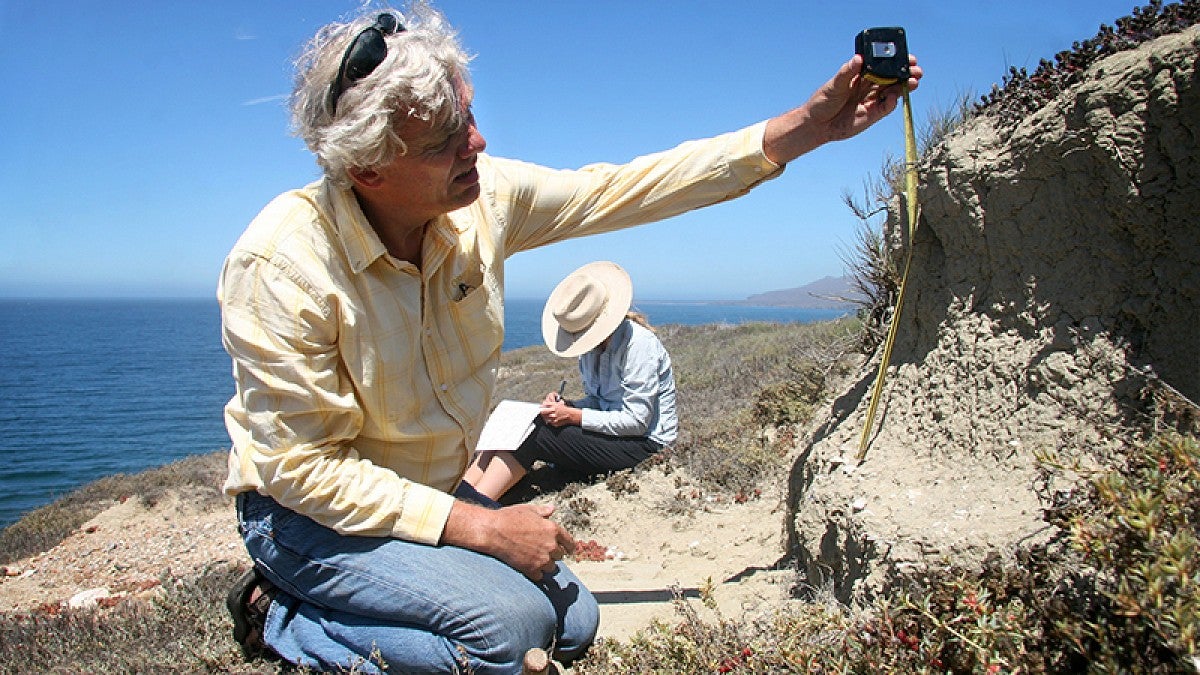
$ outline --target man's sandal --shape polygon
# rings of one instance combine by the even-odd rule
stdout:
[[[237,580],[227,595],[226,605],[233,621],[233,636],[247,659],[252,659],[264,656],[270,658],[275,656],[274,652],[267,647],[263,639],[263,634],[267,612],[276,594],[276,587],[258,572],[257,568],[252,567]]]

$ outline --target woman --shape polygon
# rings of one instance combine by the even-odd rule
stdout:
[[[629,311],[632,298],[632,285],[627,272],[613,262],[601,261],[583,266],[564,279],[552,292],[543,311],[543,337],[550,351],[562,357],[578,356],[585,397],[573,401],[563,400],[557,391],[546,394],[532,433],[515,452],[480,453],[464,479],[487,497],[498,499],[527,473],[535,459],[548,462],[563,470],[591,475],[628,468],[636,465],[673,443],[678,433],[674,381],[670,357],[642,314]]]

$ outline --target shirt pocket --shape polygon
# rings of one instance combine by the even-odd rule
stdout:
[[[502,301],[498,290],[488,283],[484,274],[480,273],[478,281],[473,287],[469,281],[456,281],[451,293],[449,312],[468,362],[473,366],[481,365],[501,347],[504,335]]]

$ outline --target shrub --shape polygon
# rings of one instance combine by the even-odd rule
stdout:
[[[1200,548],[1197,544],[1197,528],[1200,524],[1200,447],[1194,438],[1171,435],[1156,439],[1141,452],[1129,453],[1125,467],[1103,473],[1092,481],[1086,500],[1062,512],[1059,520],[1069,529],[1071,545],[1093,571],[1099,598],[1094,599],[1099,611],[1059,618],[1057,627],[1080,652],[1090,655],[1092,662],[1104,670],[1142,669],[1169,672],[1193,665],[1200,635]]]
[[[805,422],[826,393],[827,384],[841,356],[851,350],[860,324],[852,318],[834,321],[807,324],[749,323],[741,325],[658,326],[658,333],[672,357],[676,380],[681,434],[672,449],[630,470],[605,478],[610,490],[619,496],[637,491],[637,477],[646,470],[684,471],[706,490],[728,492],[730,496],[751,495],[766,482],[787,474],[786,460],[792,436],[783,432],[784,443],[767,443],[763,430]],[[539,399],[567,376],[569,391],[578,389],[578,373],[573,361],[565,361],[541,348],[530,347],[503,354],[498,398]],[[538,467],[505,496],[504,502],[524,501],[538,495],[559,492],[560,507],[570,502],[563,486],[585,478]]]
[[[680,437],[667,457],[666,469],[681,469],[705,489],[745,495],[787,473],[787,459],[791,443],[769,443],[766,429],[807,422],[816,406],[827,395],[830,377],[838,371],[840,358],[853,348],[860,323],[851,318],[811,324],[749,324],[735,327],[701,326],[667,332],[664,339],[675,363],[680,414]]]
[[[752,420],[761,427],[774,427],[807,423],[812,417],[826,390],[824,374],[815,364],[809,364],[804,367],[800,377],[764,387],[758,394],[752,408]]]

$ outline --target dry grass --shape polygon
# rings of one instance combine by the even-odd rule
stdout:
[[[189,457],[161,467],[134,474],[117,474],[100,479],[71,492],[59,500],[33,511],[0,532],[0,565],[52,548],[96,515],[117,503],[129,498],[136,498],[151,507],[173,489],[184,488],[197,503],[204,507],[221,505],[226,498],[219,489],[226,472],[226,452],[221,451],[204,455]]]
[[[210,570],[179,585],[168,585],[163,596],[151,602],[128,600],[115,608],[104,610],[65,610],[56,613],[0,614],[0,673],[87,673],[91,674],[190,673],[212,672],[229,673],[282,673],[275,664],[264,661],[247,664],[229,634],[229,621],[221,599],[240,571],[223,567]]]

